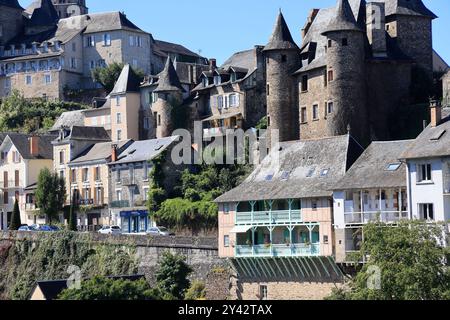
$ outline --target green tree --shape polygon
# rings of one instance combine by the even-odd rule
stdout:
[[[11,218],[11,222],[9,228],[9,230],[13,231],[17,231],[21,226],[21,220],[19,206],[18,201],[16,198],[15,201],[14,206]]]
[[[349,290],[336,290],[330,299],[366,300],[429,300],[450,299],[450,272],[445,263],[449,250],[442,246],[444,242],[442,225],[432,225],[420,222],[403,222],[397,228],[380,223],[366,225],[364,229],[364,239],[359,258],[370,257],[368,261],[351,281]],[[379,281],[379,285],[370,285],[374,280]]]
[[[160,298],[157,291],[152,289],[151,288],[145,279],[134,281],[122,279],[114,279],[103,277],[96,277],[90,280],[82,281],[80,289],[66,289],[59,295],[58,300],[70,300],[74,301],[81,300],[85,301],[88,300],[114,300],[118,301],[125,300],[156,300]]]
[[[114,89],[115,84],[117,81],[124,67],[124,64],[115,62],[105,67],[99,67],[92,70],[92,77],[93,81],[101,84],[105,91],[110,92]],[[142,80],[144,77],[144,73],[140,70],[133,70]]]
[[[184,299],[185,293],[190,286],[190,282],[188,276],[192,273],[192,269],[185,262],[186,258],[182,256],[173,254],[168,251],[163,254],[163,257],[159,265],[159,268],[156,274],[157,288],[166,299],[170,299],[170,297],[180,300]]]
[[[77,194],[75,190],[72,195],[71,203],[70,208],[68,226],[68,230],[76,232],[78,230],[77,225],[77,212],[76,214],[77,206],[76,202],[77,196]]]
[[[199,281],[193,281],[191,286],[186,292],[185,296],[185,300],[205,300],[206,296],[205,284],[203,282]]]
[[[40,171],[38,178],[37,187],[35,194],[36,199],[36,203],[40,210],[41,214],[45,215],[51,225],[53,219],[57,217],[59,213],[63,208],[65,202],[66,194],[65,182],[63,178],[59,177],[57,173],[51,173],[48,168],[45,168]]]

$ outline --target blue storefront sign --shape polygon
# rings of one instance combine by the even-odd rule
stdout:
[[[149,215],[148,211],[144,210],[137,210],[133,211],[124,211],[120,212],[121,221],[122,223],[121,227],[124,232],[135,233],[146,232],[148,228],[149,219]]]

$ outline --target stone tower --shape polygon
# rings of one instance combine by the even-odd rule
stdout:
[[[35,0],[25,11],[29,18],[26,22],[26,27],[25,31],[27,35],[31,35],[36,34],[54,29],[59,21],[59,17],[51,0]]]
[[[86,1],[84,0],[52,0],[59,17],[62,19],[67,17],[79,15],[83,15],[88,13],[88,9],[86,6]]]
[[[177,128],[174,128],[173,109],[181,106],[182,99],[182,95],[185,90],[183,88],[173,64],[173,63],[169,56],[166,62],[164,69],[158,76],[159,78],[157,86],[153,92],[157,97],[156,101],[152,104],[153,121],[155,125],[156,139],[172,136],[172,131]]]
[[[368,122],[366,104],[366,93],[365,60],[366,56],[365,43],[365,35],[363,29],[357,24],[348,0],[338,0],[333,17],[323,33],[322,33],[327,39],[326,60],[327,58],[327,82],[329,95],[332,99],[334,106],[334,112],[328,117],[327,126],[328,135],[333,136],[346,134],[349,130],[353,137],[357,139],[361,144],[365,144],[369,142],[370,134],[368,127]]]
[[[291,75],[301,66],[300,55],[300,51],[293,39],[282,13],[278,15],[273,33],[268,43],[263,50],[266,58],[267,96],[267,102],[269,130],[279,130],[279,142],[295,140],[299,139],[299,128],[298,117],[299,111],[296,101],[297,91],[294,77]],[[270,148],[270,138],[268,146]]]
[[[430,77],[432,76],[433,67],[432,28],[432,22],[437,16],[426,7],[421,0],[384,0],[386,4],[386,28],[389,35],[395,42],[400,51],[408,57],[414,60],[421,68],[427,72]]]
[[[0,46],[2,46],[19,34],[22,30],[23,26],[23,15],[22,17],[23,8],[19,5],[18,0],[0,0]]]

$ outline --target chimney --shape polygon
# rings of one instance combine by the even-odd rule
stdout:
[[[117,150],[117,146],[118,148],[117,144],[112,144],[112,148],[111,159],[112,162],[116,162],[118,159]]]
[[[319,11],[319,9],[312,9],[310,12],[305,25],[301,31],[302,39],[304,39],[309,30],[317,15]]]
[[[210,69],[210,71],[215,71],[213,70],[217,69],[217,60],[213,58],[212,57],[209,61]]]
[[[367,4],[367,13],[366,11],[367,19],[367,34],[372,50],[374,57],[387,57],[386,28],[386,24],[385,3],[377,2],[371,2]]]
[[[29,138],[30,148],[30,154],[33,156],[38,156],[39,154],[39,136],[32,136]]]
[[[431,127],[437,127],[440,123],[442,119],[442,109],[440,104],[441,103],[436,100],[432,100],[431,102],[430,100],[431,121]]]

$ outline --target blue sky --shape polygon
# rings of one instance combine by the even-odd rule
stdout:
[[[301,43],[300,31],[304,24],[309,11],[313,7],[320,8],[334,5],[337,0],[228,0],[224,1],[196,0],[192,1],[186,0],[158,1],[150,0],[86,0],[91,12],[114,11],[124,11],[130,19],[142,29],[153,34],[154,38],[182,44],[195,52],[199,52],[205,57],[217,59],[219,64],[235,52],[248,49],[257,44],[263,45],[267,43],[278,11],[281,7],[296,42]],[[450,0],[423,0],[426,5],[440,17],[434,21],[434,47],[441,56],[450,64],[450,44],[449,40],[450,24]],[[20,0],[21,5],[26,7],[32,0]]]

